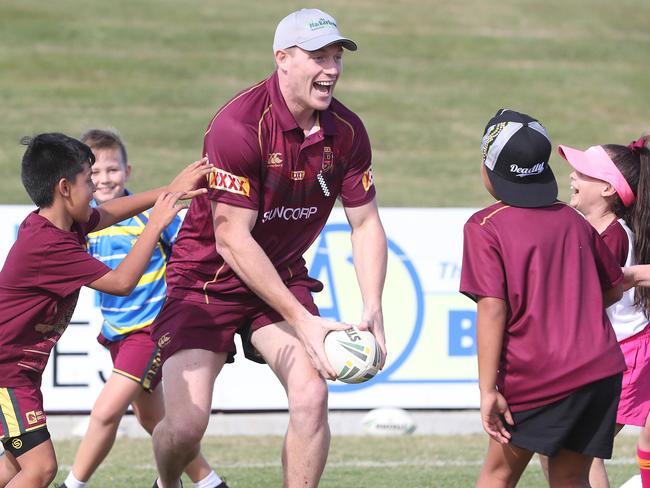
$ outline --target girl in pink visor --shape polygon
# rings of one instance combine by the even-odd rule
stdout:
[[[641,138],[627,146],[609,144],[593,146],[584,151],[562,145],[558,146],[558,152],[574,169],[570,176],[572,191],[570,205],[582,213],[599,233],[622,267],[627,267],[640,263],[650,263],[650,151],[645,145],[645,140]],[[616,434],[626,425],[642,426],[637,446],[638,460],[643,488],[650,488],[650,326],[648,326],[650,313],[650,288],[632,288],[625,292],[621,300],[606,309],[627,363],[617,415]],[[595,459],[591,466],[590,482],[593,487],[609,486],[603,459]]]

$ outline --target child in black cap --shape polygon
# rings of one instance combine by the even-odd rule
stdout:
[[[486,126],[482,147],[482,173],[486,189],[499,201],[473,215],[464,227],[464,246],[460,291],[478,302],[477,331],[481,415],[484,428],[490,436],[488,451],[477,483],[479,487],[515,486],[534,452],[549,456],[549,481],[551,486],[588,486],[588,471],[593,457],[611,458],[616,413],[625,363],[604,308],[621,298],[623,276],[619,265],[597,233],[577,212],[557,199],[557,184],[548,163],[551,151],[551,142],[544,127],[532,117],[510,110],[499,110]]]

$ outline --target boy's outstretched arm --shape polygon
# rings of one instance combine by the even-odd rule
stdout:
[[[186,166],[167,186],[131,195],[110,200],[97,207],[100,213],[100,221],[93,231],[101,230],[140,213],[152,207],[160,195],[164,192],[178,193],[185,192],[182,198],[187,199],[206,192],[204,189],[195,190],[205,176],[212,170],[213,166],[207,162],[207,157]]]
[[[510,434],[504,426],[503,419],[510,425],[514,424],[509,408],[505,399],[496,387],[498,372],[506,321],[507,306],[504,300],[491,297],[480,297],[478,301],[477,322],[477,333],[479,384],[481,399],[480,406],[482,423],[485,430],[490,436],[498,442],[504,444],[510,440]]]
[[[139,282],[149,263],[153,252],[159,240],[160,235],[178,213],[185,205],[178,203],[179,198],[186,198],[186,193],[176,192],[177,193],[164,192],[158,197],[148,222],[131,250],[116,268],[88,285],[89,287],[105,293],[122,296],[129,295]]]

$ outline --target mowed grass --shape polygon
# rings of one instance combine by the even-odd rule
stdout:
[[[487,436],[479,435],[453,436],[413,436],[401,437],[333,437],[329,459],[320,488],[434,488],[464,488],[473,486],[479,472],[487,442]],[[203,443],[203,451],[209,461],[226,480],[231,488],[268,488],[282,486],[280,458],[282,438],[275,436],[229,436],[220,438],[206,437]],[[149,487],[156,475],[150,441],[146,439],[118,439],[108,458],[92,479],[88,487],[135,487]],[[624,435],[617,439],[613,461],[607,464],[612,486],[618,486],[638,472],[635,457],[635,436]],[[63,481],[71,464],[79,440],[55,441],[60,467],[56,482]],[[518,486],[524,488],[530,488],[547,486],[537,459],[533,458]],[[185,486],[192,486],[188,479],[184,479]]]
[[[345,71],[335,95],[363,117],[372,141],[379,203],[385,206],[477,206],[490,202],[478,176],[480,139],[485,124],[498,107],[511,107],[537,116],[547,127],[554,142],[584,147],[597,143],[614,142],[627,143],[650,125],[647,55],[650,50],[650,3],[644,0],[519,0],[450,2],[441,0],[332,0],[321,6],[336,17],[343,32],[358,42],[360,51],[345,55]],[[273,68],[271,46],[275,25],[285,14],[306,4],[293,0],[262,2],[251,0],[111,0],[56,0],[3,0],[0,4],[0,172],[0,203],[29,203],[19,181],[19,164],[23,149],[16,143],[22,135],[57,130],[77,136],[89,126],[117,127],[126,139],[134,168],[131,189],[139,190],[166,183],[181,165],[200,156],[204,129],[217,109],[235,93],[267,76]],[[552,159],[564,199],[568,196],[567,164],[556,155]]]

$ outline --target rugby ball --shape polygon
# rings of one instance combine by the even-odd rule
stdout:
[[[365,432],[372,435],[403,435],[410,434],[415,431],[416,426],[411,416],[405,410],[398,408],[378,408],[368,412],[362,420],[362,427]]]
[[[372,378],[378,373],[382,358],[382,353],[378,346],[372,333],[368,331],[362,331],[356,328],[346,330],[332,331],[326,335],[324,343],[326,355],[339,380],[345,383],[362,383]]]

